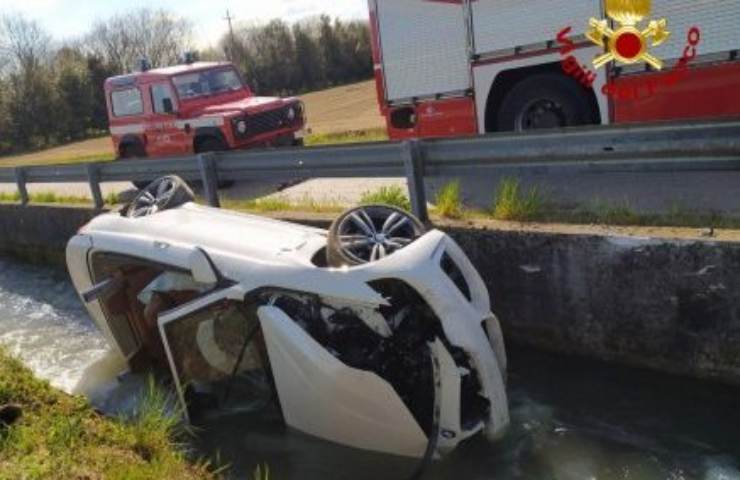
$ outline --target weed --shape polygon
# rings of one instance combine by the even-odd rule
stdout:
[[[520,181],[515,178],[503,178],[499,184],[492,208],[492,216],[496,219],[510,221],[529,221],[534,220],[541,216],[544,212],[544,198],[536,187],[532,187],[526,192],[521,188]]]
[[[266,464],[262,465],[257,465],[254,472],[253,477],[254,480],[269,480],[270,476],[269,466]]]
[[[443,218],[456,219],[462,218],[464,215],[464,210],[461,198],[461,189],[459,180],[455,180],[443,186],[436,195],[435,208],[435,212]]]
[[[386,187],[382,187],[378,190],[365,192],[361,197],[360,203],[364,205],[373,204],[381,204],[393,206],[407,211],[411,211],[411,204],[408,196],[405,190],[398,186],[390,186]]]

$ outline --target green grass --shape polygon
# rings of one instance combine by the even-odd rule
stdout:
[[[377,129],[359,130],[333,133],[311,134],[305,138],[305,146],[311,146],[333,145],[342,144],[387,141],[388,137],[386,130],[383,127]]]
[[[329,202],[327,203],[318,202],[307,197],[297,202],[293,202],[281,197],[269,197],[267,198],[248,200],[233,200],[229,199],[221,201],[222,207],[227,209],[255,213],[297,212],[326,213],[338,213],[344,210],[344,207],[336,203]]]
[[[88,204],[94,203],[90,197],[78,196],[60,195],[53,192],[38,192],[29,194],[29,202],[37,204],[65,204],[69,205]],[[20,194],[17,192],[10,193],[4,192],[0,192],[0,203],[15,203],[20,202]],[[106,205],[114,205],[119,203],[118,194],[110,193],[103,198]]]
[[[168,396],[152,380],[139,409],[130,419],[112,419],[100,416],[82,398],[69,396],[51,388],[47,382],[36,379],[30,371],[17,360],[0,349],[0,405],[11,403],[20,405],[23,409],[23,417],[13,426],[0,432],[0,479],[74,479],[93,478],[142,480],[149,479],[174,478],[183,480],[217,478],[206,463],[190,461],[180,441],[182,433],[176,419],[167,413]]]
[[[460,180],[455,180],[443,186],[436,195],[434,212],[443,218],[454,219],[460,219],[465,215],[465,211],[461,197],[461,193]]]
[[[496,191],[496,196],[491,210],[493,218],[500,220],[511,221],[527,221],[534,220],[542,216],[545,209],[545,200],[536,187],[531,188],[526,191],[523,190],[518,179],[512,178],[504,178],[499,184]]]
[[[390,186],[388,187],[381,187],[380,189],[373,191],[369,191],[362,194],[360,202],[362,205],[377,204],[390,205],[407,211],[411,211],[411,202],[405,190],[398,186]]]

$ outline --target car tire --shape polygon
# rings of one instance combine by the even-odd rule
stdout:
[[[332,224],[329,230],[327,249],[327,264],[331,267],[357,266],[382,259],[405,247],[426,233],[426,228],[421,221],[407,211],[387,205],[368,205],[351,209],[339,216]]]
[[[197,143],[196,153],[216,152],[220,152],[229,150],[227,145],[220,139],[213,137],[207,137]],[[230,180],[218,181],[218,188],[223,189],[232,188],[235,182]]]
[[[498,112],[496,126],[498,131],[524,131],[549,128],[558,128],[591,124],[597,123],[594,110],[586,89],[574,79],[561,74],[551,74],[534,75],[516,84],[505,96]]]
[[[145,186],[126,208],[124,211],[125,216],[132,218],[137,218],[150,215],[159,212],[173,209],[195,200],[195,195],[185,181],[178,176],[170,175],[158,179]],[[147,195],[155,200],[150,205],[156,205],[156,210],[152,211],[145,211],[143,198]]]
[[[146,153],[144,147],[138,143],[132,143],[121,147],[119,159],[122,160],[132,160],[146,158]],[[153,180],[138,180],[130,182],[139,190],[141,190],[147,187]]]

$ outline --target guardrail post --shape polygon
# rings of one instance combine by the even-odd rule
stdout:
[[[87,175],[91,193],[94,203],[96,209],[102,209],[104,206],[104,202],[100,185],[100,174],[98,164],[91,163],[86,166]]]
[[[216,208],[220,208],[220,202],[218,194],[218,175],[215,154],[211,153],[198,154],[198,162],[204,190],[204,194],[209,205]]]
[[[410,199],[412,207],[412,211],[422,222],[427,223],[429,220],[426,198],[424,178],[424,155],[419,140],[413,140],[405,141],[402,145],[402,154],[405,168]]]
[[[26,185],[26,173],[24,167],[16,167],[15,172],[16,183],[18,191],[20,195],[21,204],[26,206],[29,202],[29,197]]]

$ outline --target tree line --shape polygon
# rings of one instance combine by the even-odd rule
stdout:
[[[108,129],[108,123],[103,85],[106,78],[138,70],[141,59],[146,58],[153,68],[179,63],[185,52],[195,52],[192,22],[164,10],[140,9],[99,21],[84,36],[56,45],[49,34],[35,21],[20,15],[0,16],[0,155],[60,144],[102,134]],[[253,89],[261,95],[296,94],[325,87],[358,81],[372,76],[372,63],[367,22],[334,20],[325,16],[290,25],[278,19],[262,25],[239,26],[224,36],[216,47],[195,53],[202,60],[232,60]]]

